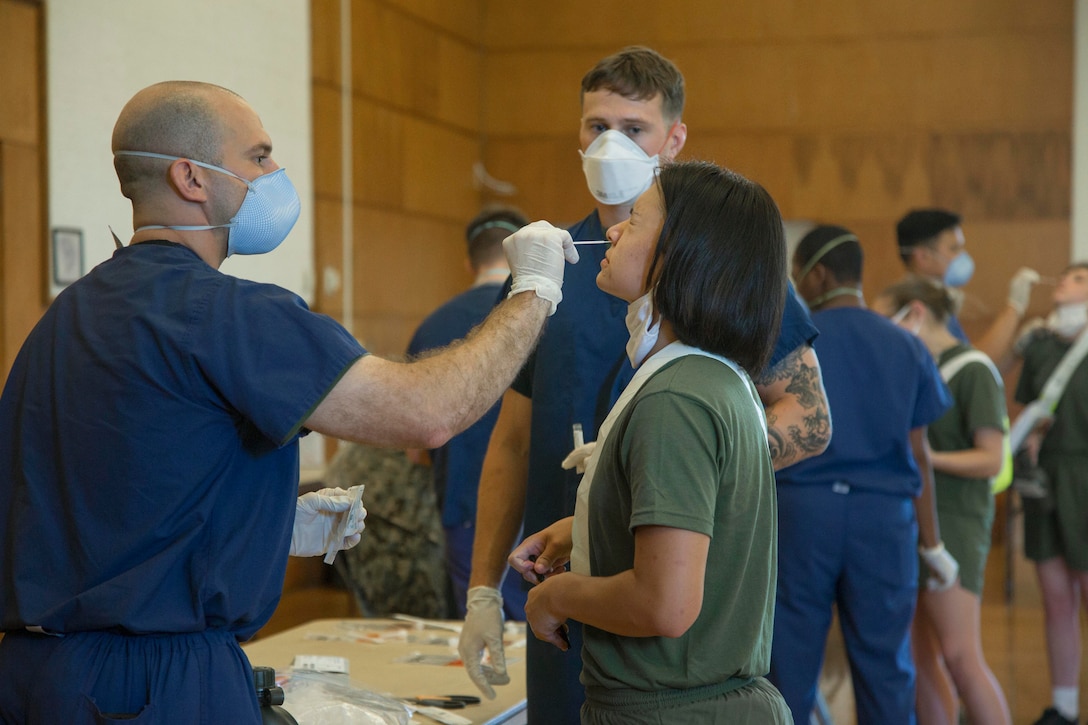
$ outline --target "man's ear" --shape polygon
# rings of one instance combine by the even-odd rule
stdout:
[[[208,199],[208,183],[207,172],[187,159],[181,158],[172,162],[168,171],[170,182],[180,197],[186,201],[196,203],[205,203]]]
[[[678,122],[673,126],[668,138],[665,143],[666,155],[669,161],[675,160],[686,142],[687,132],[686,124],[682,122]]]

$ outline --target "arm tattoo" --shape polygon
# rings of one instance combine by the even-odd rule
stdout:
[[[771,455],[776,471],[822,451],[830,440],[831,430],[831,421],[818,367],[806,364],[803,358],[806,346],[792,351],[789,355],[760,377],[758,384],[766,386],[781,381],[788,381],[782,401],[772,404],[773,410],[767,410],[768,438]],[[782,421],[780,413],[786,413],[786,418]]]

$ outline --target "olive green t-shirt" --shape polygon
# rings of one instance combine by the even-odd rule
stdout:
[[[683,689],[721,682],[733,676],[763,676],[769,669],[776,580],[777,523],[775,481],[759,404],[748,381],[715,359],[695,355],[679,358],[653,375],[617,419],[602,448],[589,499],[589,549],[591,574],[608,577],[632,568],[634,559],[634,529],[643,525],[669,526],[711,536],[701,612],[690,629],[678,638],[617,636],[590,626],[585,626],[582,681],[587,687],[626,688],[641,690]]]
[[[1054,413],[1054,421],[1043,440],[1039,455],[1044,460],[1054,455],[1071,454],[1088,455],[1088,361],[1086,357],[1072,373]],[[1016,391],[1016,400],[1026,405],[1039,397],[1047,380],[1073,343],[1050,333],[1038,335],[1025,352],[1023,366]]]
[[[947,383],[953,402],[952,406],[928,428],[928,439],[933,451],[956,451],[974,448],[974,433],[983,428],[991,428],[1003,432],[1007,430],[1004,388],[984,362],[970,362],[963,366]],[[966,478],[935,471],[936,498],[938,512],[977,515],[988,511],[992,517],[993,501],[990,478]],[[937,362],[940,367],[972,348],[967,345],[957,345],[942,353]]]

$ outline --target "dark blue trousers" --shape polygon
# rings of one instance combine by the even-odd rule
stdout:
[[[852,675],[859,725],[908,725],[914,722],[914,673],[909,634],[916,599],[918,574],[917,527],[911,498],[854,490],[844,484],[778,486],[779,526],[779,566],[770,680],[783,693],[797,723],[808,722],[816,696],[833,606],[837,608]]]
[[[571,647],[565,652],[550,644],[537,639],[529,632],[527,638],[527,705],[528,725],[577,725],[581,723],[580,709],[585,700],[585,691],[580,679],[582,664],[581,655],[583,639],[583,627],[581,623],[568,619]]]
[[[13,725],[99,725],[116,721],[144,725],[196,725],[203,723],[261,724],[261,719],[249,661],[230,632],[209,631],[190,634],[130,636],[99,632],[76,633],[58,637],[11,631],[0,642],[0,722]]]
[[[444,527],[446,538],[446,557],[452,592],[452,596],[459,618],[463,619],[466,614],[466,602],[475,532],[475,526]],[[503,610],[506,621],[525,621],[525,606],[527,598],[527,585],[517,572],[508,569],[500,591],[503,598]]]

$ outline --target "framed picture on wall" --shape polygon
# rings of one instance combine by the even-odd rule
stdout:
[[[83,233],[81,229],[69,228],[54,228],[52,232],[52,257],[53,283],[58,286],[66,286],[78,280],[83,274],[84,257],[83,242]]]

